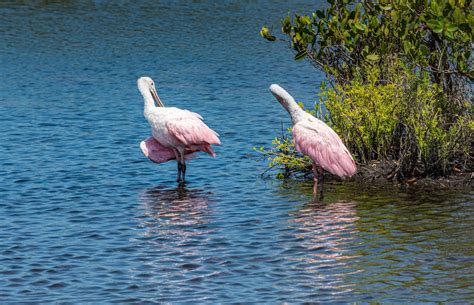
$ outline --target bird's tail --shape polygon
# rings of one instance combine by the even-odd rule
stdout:
[[[207,153],[213,157],[216,157],[216,155],[211,146],[209,145],[204,145],[200,147],[200,149],[202,152],[206,152]]]

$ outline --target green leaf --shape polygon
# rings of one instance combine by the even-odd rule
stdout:
[[[438,20],[431,19],[433,20],[428,20],[426,23],[429,28],[431,28],[432,31],[436,33],[441,33],[443,31],[443,27],[442,23]]]
[[[382,5],[379,5],[382,10],[387,11],[391,10],[392,8],[392,6],[390,5],[384,5],[386,6]]]
[[[275,41],[276,39],[276,37],[270,34],[268,28],[266,27],[262,27],[261,32],[260,30],[260,35],[264,38],[270,41]]]
[[[282,32],[286,34],[289,34],[291,32],[291,28],[290,17],[288,16],[286,16],[282,22]]]
[[[408,54],[410,53],[411,46],[410,42],[405,40],[403,44],[404,50],[405,53]]]
[[[443,33],[445,34],[444,35],[449,38],[451,39],[455,39],[454,38],[453,32],[447,31]]]
[[[353,24],[355,25],[354,26],[358,29],[363,31],[365,30],[364,25],[358,22]]]
[[[447,31],[452,32],[456,32],[454,31],[458,30],[458,26],[453,24],[452,24],[448,26],[447,27]]]
[[[371,61],[378,61],[380,58],[380,56],[376,54],[370,54],[368,55],[367,55],[366,59],[370,60]]]
[[[306,49],[300,51],[295,55],[294,59],[297,60],[301,60],[305,58],[307,54]]]
[[[358,34],[357,33],[354,37],[354,43],[358,43],[360,39],[360,35]]]
[[[311,24],[311,20],[310,17],[305,15],[306,16],[300,16],[298,17],[298,21],[303,25],[309,25]]]
[[[433,13],[437,15],[439,15],[443,12],[442,11],[439,5],[439,1],[430,1],[430,7]]]

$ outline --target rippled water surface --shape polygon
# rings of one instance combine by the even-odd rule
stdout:
[[[317,1],[226,1],[1,1],[0,10],[0,302],[171,302],[225,303],[230,302],[288,303],[311,302],[469,302],[474,300],[474,208],[472,192],[407,193],[333,182],[328,183],[324,202],[311,203],[311,183],[259,178],[265,166],[253,157],[252,147],[268,144],[283,125],[290,124],[285,112],[266,89],[273,82],[282,84],[301,101],[313,102],[322,77],[308,63],[291,61],[291,53],[281,44],[269,44],[257,35],[261,26],[275,24],[288,12],[308,12],[319,7]],[[154,78],[164,104],[191,109],[202,114],[209,125],[221,134],[222,142],[216,159],[202,156],[189,163],[186,188],[178,188],[175,181],[176,163],[154,165],[141,154],[138,144],[151,133],[143,116],[143,103],[135,79],[143,74]]]

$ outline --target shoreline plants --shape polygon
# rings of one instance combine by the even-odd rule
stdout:
[[[293,20],[288,16],[282,20],[280,37],[274,36],[266,26],[260,32],[261,36],[271,41],[284,41],[295,53],[295,60],[306,59],[327,75],[327,81],[320,89],[319,98],[312,113],[328,123],[341,137],[361,167],[377,162],[390,165],[384,174],[388,178],[395,178],[402,181],[416,177],[435,177],[446,176],[455,172],[472,172],[473,161],[474,129],[472,91],[474,76],[472,47],[474,24],[474,14],[471,2],[459,0],[375,1],[327,0],[326,9],[318,10],[310,15],[296,15]],[[309,161],[295,151],[286,134],[273,140],[273,147],[259,150],[270,160],[270,166],[280,166],[284,175],[309,172],[311,167]]]

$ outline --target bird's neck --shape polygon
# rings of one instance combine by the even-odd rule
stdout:
[[[145,116],[156,108],[153,98],[150,92],[148,91],[143,91],[142,93],[144,100],[144,112]]]
[[[292,97],[290,97],[285,99],[285,107],[290,116],[292,120],[293,124],[295,124],[302,120],[306,115],[306,113],[296,102]]]

